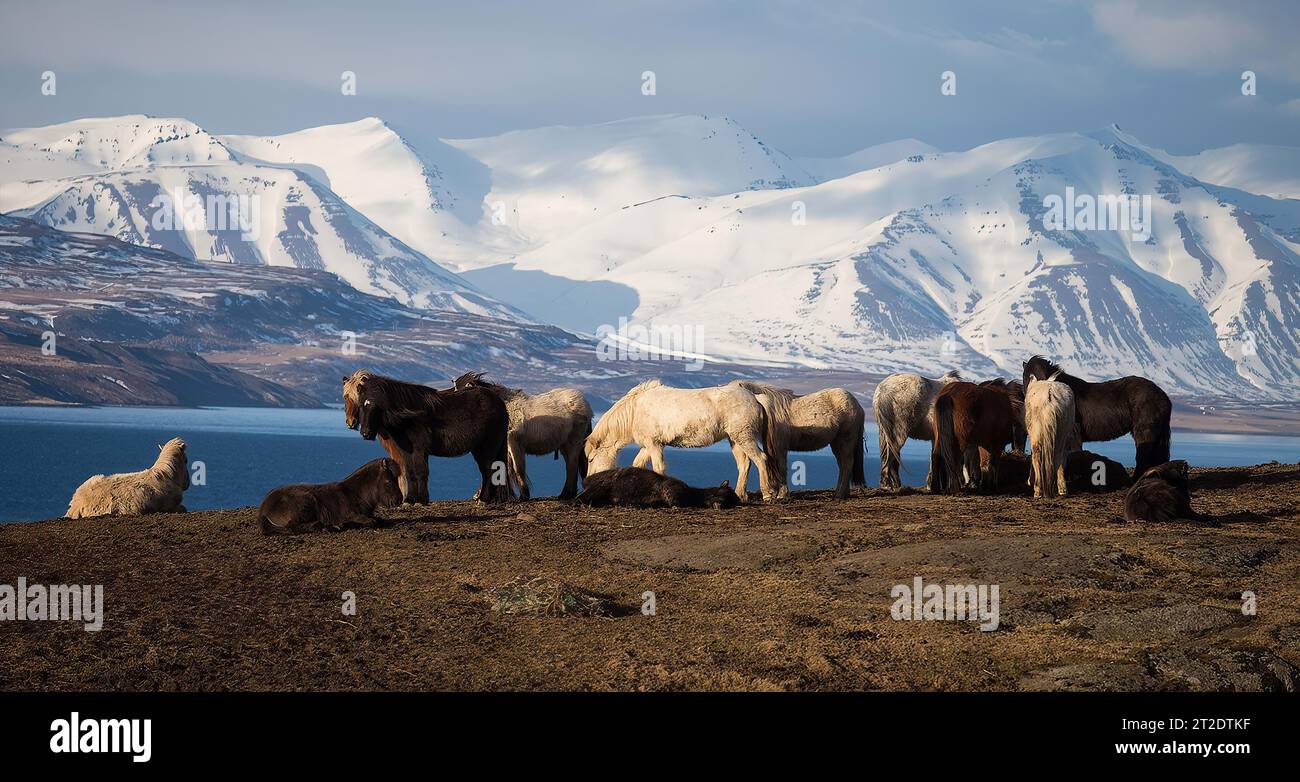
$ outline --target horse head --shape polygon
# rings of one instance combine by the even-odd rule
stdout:
[[[357,429],[359,425],[360,409],[360,395],[365,386],[367,380],[371,375],[369,370],[361,369],[348,376],[344,376],[342,380],[343,388],[342,394],[344,402],[345,422],[349,429]]]

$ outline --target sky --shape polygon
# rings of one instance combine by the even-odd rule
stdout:
[[[0,0],[0,128],[29,127],[84,117],[141,113],[189,118],[212,132],[270,134],[379,115],[411,140],[470,137],[554,124],[584,124],[652,114],[726,114],[770,144],[795,156],[832,157],[895,139],[916,138],[946,150],[965,149],[1003,137],[1098,129],[1115,123],[1144,141],[1180,155],[1243,141],[1300,146],[1300,1],[1100,0],[841,2],[834,0],[527,2],[243,2],[172,3],[143,0]],[[356,95],[342,95],[342,72],[356,74]],[[1256,95],[1241,94],[1244,70],[1255,72]],[[55,73],[56,95],[41,94],[44,72]],[[955,95],[941,95],[944,71],[955,74]],[[644,72],[654,72],[654,95],[643,94]]]

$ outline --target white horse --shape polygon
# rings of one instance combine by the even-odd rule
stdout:
[[[566,481],[557,499],[568,500],[576,496],[578,479],[586,479],[588,467],[584,446],[586,437],[592,432],[592,409],[581,392],[573,388],[562,388],[531,396],[520,389],[512,389],[483,380],[483,373],[468,373],[455,380],[454,389],[459,390],[475,385],[494,391],[505,403],[509,418],[507,442],[509,478],[518,486],[520,499],[529,500],[531,487],[526,473],[526,455],[541,455],[555,453],[555,458],[564,457],[566,469]]]
[[[1059,370],[1046,380],[1029,379],[1029,385],[1025,390],[1024,417],[1030,443],[1031,457],[1031,469],[1030,480],[1035,498],[1067,495],[1066,468],[1069,452],[1082,449],[1082,445],[1076,421],[1076,407],[1074,393],[1067,384],[1057,381]]]
[[[636,386],[614,404],[598,421],[585,443],[590,474],[615,468],[620,447],[634,442],[642,447],[633,464],[639,468],[651,463],[655,472],[666,474],[663,450],[665,446],[689,448],[708,446],[725,438],[729,441],[739,471],[735,491],[743,502],[750,461],[757,466],[761,492],[765,501],[774,498],[771,483],[772,468],[767,455],[767,417],[763,407],[750,391],[733,385],[694,389],[682,389],[665,386],[658,380],[650,380]]]
[[[933,441],[933,427],[929,414],[935,398],[942,386],[962,379],[955,370],[937,379],[930,379],[914,373],[896,373],[884,378],[877,386],[873,394],[872,406],[878,427],[881,467],[880,488],[897,489],[901,487],[899,472],[902,448],[908,438]]]
[[[69,518],[81,518],[114,515],[139,515],[161,512],[186,512],[181,503],[183,492],[190,487],[190,481],[185,442],[179,438],[174,438],[162,446],[153,467],[139,472],[91,476],[75,491],[65,516]]]
[[[736,380],[731,383],[753,392],[768,414],[769,428],[767,454],[773,463],[778,497],[788,497],[788,451],[816,451],[829,445],[836,458],[839,472],[835,496],[839,499],[848,499],[851,485],[865,486],[864,463],[864,432],[865,412],[853,394],[842,388],[827,389],[798,397],[789,390],[750,381]]]

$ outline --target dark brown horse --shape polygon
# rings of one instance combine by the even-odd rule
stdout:
[[[378,521],[374,515],[375,509],[400,504],[402,500],[398,479],[400,468],[394,460],[385,458],[370,461],[341,481],[323,484],[301,484],[279,487],[269,492],[259,507],[258,520],[264,534],[294,534],[322,530],[339,531],[355,527],[374,527]]]
[[[1025,453],[1028,436],[1027,429],[1024,421],[1023,414],[1020,414],[1013,423],[1013,429],[1011,445],[1012,451],[1021,454]],[[1024,385],[1019,381],[1007,381],[1001,377],[991,380],[980,382],[979,385],[987,387],[997,387],[1006,389],[1014,398],[1019,399],[1023,404],[1024,396]]]
[[[599,507],[614,505],[650,508],[683,507],[725,509],[737,506],[740,501],[726,480],[718,488],[695,488],[678,479],[638,467],[614,468],[588,477],[581,493],[574,499],[575,503]]]
[[[382,376],[366,370],[360,370],[344,380],[345,416],[349,427],[359,430],[364,439],[377,439],[401,466],[403,495],[408,503],[428,503],[428,456],[450,457],[472,454],[482,476],[478,496],[484,502],[502,502],[511,498],[507,467],[508,412],[499,396],[484,388],[473,387],[462,390],[439,390]]]
[[[937,394],[932,410],[934,433],[930,471],[929,487],[932,492],[958,492],[963,486],[963,471],[969,476],[971,484],[983,491],[996,491],[998,484],[998,466],[1001,455],[1013,438],[1013,428],[1018,417],[1022,417],[1023,401],[1015,395],[1014,390],[1004,383],[977,384],[961,381],[946,384]]]
[[[1172,404],[1167,394],[1151,380],[1136,375],[1098,383],[1089,382],[1061,372],[1057,380],[1066,383],[1075,394],[1076,414],[1083,441],[1108,441],[1131,433],[1136,446],[1136,457],[1133,478],[1135,482],[1149,468],[1168,462],[1170,454],[1170,423]],[[1041,356],[1035,356],[1023,363],[1023,382],[1027,385],[1030,377],[1043,380],[1060,371],[1060,367]]]

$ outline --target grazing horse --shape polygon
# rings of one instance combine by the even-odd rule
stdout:
[[[82,518],[113,515],[139,515],[162,512],[187,512],[182,503],[183,492],[191,486],[185,443],[181,438],[174,438],[159,447],[160,451],[152,467],[138,472],[91,476],[75,491],[65,516],[69,518]]]
[[[339,531],[354,527],[374,527],[378,521],[374,515],[375,509],[401,504],[403,497],[399,483],[400,468],[397,462],[388,458],[372,460],[341,481],[322,484],[299,484],[280,487],[270,491],[259,506],[258,519],[263,534],[296,534],[320,530]]]
[[[358,429],[365,440],[378,438],[391,457],[400,465],[403,496],[407,503],[428,503],[428,456],[452,457],[471,453],[482,475],[478,497],[486,502],[500,502],[510,499],[511,493],[507,472],[507,438],[509,419],[505,404],[498,395],[484,388],[472,387],[460,391],[435,389],[382,376],[367,370],[360,370],[344,380],[345,417],[350,428]]]
[[[1097,383],[1089,382],[1062,372],[1060,367],[1042,356],[1035,355],[1023,364],[1023,380],[1026,385],[1031,377],[1042,380],[1059,373],[1059,381],[1068,385],[1074,393],[1077,419],[1080,426],[1080,437],[1083,442],[1111,440],[1131,433],[1136,446],[1136,459],[1133,477],[1135,481],[1149,468],[1170,461],[1170,422],[1172,406],[1169,396],[1157,385],[1145,377],[1133,376]]]
[[[1081,449],[1077,431],[1074,396],[1069,386],[1056,380],[1057,373],[1045,380],[1029,379],[1024,398],[1024,421],[1030,440],[1032,463],[1030,479],[1034,498],[1064,496],[1068,493],[1067,464],[1069,452]]]
[[[541,455],[554,452],[555,458],[564,457],[567,477],[558,499],[567,500],[576,496],[578,479],[585,479],[588,467],[584,450],[585,439],[591,431],[593,414],[589,404],[581,392],[573,388],[562,388],[531,396],[520,389],[511,389],[483,380],[483,373],[468,373],[455,380],[454,391],[476,386],[487,389],[498,395],[505,403],[509,418],[509,430],[507,440],[510,478],[519,486],[519,497],[524,500],[529,499],[531,489],[526,470],[526,455]]]
[[[722,509],[735,507],[738,503],[737,495],[725,480],[716,488],[700,488],[692,487],[678,479],[638,467],[615,469],[593,474],[574,502],[597,507],[618,505],[648,508],[671,507],[688,507]]]
[[[1001,455],[1011,440],[1013,425],[1023,404],[1007,385],[982,385],[961,381],[945,385],[936,396],[932,412],[934,436],[928,485],[932,492],[946,491],[953,494],[962,488],[964,471],[972,486],[985,491],[996,491],[998,484],[998,466]]]
[[[816,451],[829,445],[836,458],[839,472],[835,495],[839,499],[848,499],[851,485],[865,486],[864,463],[864,432],[865,412],[853,394],[842,388],[831,388],[798,397],[790,391],[751,381],[736,380],[732,384],[753,392],[764,407],[768,420],[768,457],[773,463],[778,498],[788,497],[788,451]]]
[[[934,400],[940,389],[950,383],[962,380],[955,370],[937,379],[930,379],[914,373],[896,373],[884,378],[876,387],[872,400],[873,412],[877,421],[881,463],[880,488],[899,489],[901,485],[899,474],[902,448],[908,438],[929,441],[934,438],[930,415]]]
[[[634,442],[642,446],[633,464],[638,467],[651,462],[656,473],[666,474],[663,448],[667,446],[688,448],[708,446],[723,439],[728,439],[738,470],[736,494],[744,502],[750,461],[757,466],[763,500],[773,499],[772,464],[767,454],[767,416],[761,403],[746,389],[732,385],[693,389],[682,389],[665,386],[658,380],[650,380],[637,385],[615,403],[597,422],[585,446],[591,474],[615,468],[619,448]]]

